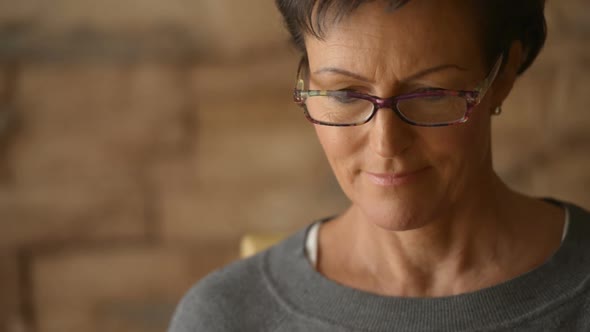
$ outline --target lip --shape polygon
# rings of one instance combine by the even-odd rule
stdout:
[[[415,170],[395,173],[380,173],[364,172],[370,181],[377,185],[390,187],[391,186],[398,186],[410,183],[418,179],[421,174],[426,171],[430,167],[426,167]]]

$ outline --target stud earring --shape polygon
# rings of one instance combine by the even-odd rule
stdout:
[[[493,110],[492,115],[496,115],[496,116],[501,114],[502,112],[502,106],[499,106],[497,107]]]

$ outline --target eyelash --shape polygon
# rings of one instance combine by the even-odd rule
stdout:
[[[429,91],[444,90],[444,88],[436,87],[421,87],[423,88],[419,88],[412,91],[412,93],[429,92]]]
[[[336,91],[351,92],[355,92],[359,93],[368,94],[372,91],[371,90],[363,87],[359,87],[351,86],[353,87],[348,87],[336,90]]]
[[[419,93],[433,91],[440,90],[444,90],[444,88],[439,87],[423,86],[422,87],[412,88],[414,89],[409,89],[400,93]],[[371,91],[368,89],[364,88],[360,89],[356,87],[346,87],[348,88],[339,89],[335,91],[351,92],[355,92],[358,93],[371,95]]]

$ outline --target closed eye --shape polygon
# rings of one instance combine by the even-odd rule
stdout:
[[[335,102],[342,104],[351,104],[359,101],[358,98],[353,97],[349,96],[348,91],[350,90],[342,90],[338,91],[334,91],[334,93],[330,94],[329,97]]]
[[[422,93],[433,92],[442,91],[446,90],[446,89],[438,87],[421,87],[419,88],[414,90],[410,93]]]

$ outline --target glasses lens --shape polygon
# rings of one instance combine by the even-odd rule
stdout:
[[[369,101],[348,96],[347,92],[343,91],[330,91],[329,95],[313,96],[309,96],[306,101],[306,109],[310,117],[315,120],[325,124],[346,125],[358,124],[363,123],[369,119],[373,111],[373,104]]]
[[[399,101],[397,105],[398,109],[406,119],[418,124],[431,125],[452,123],[464,119],[467,109],[467,103],[465,99],[461,97],[444,95],[430,96],[403,100]]]

